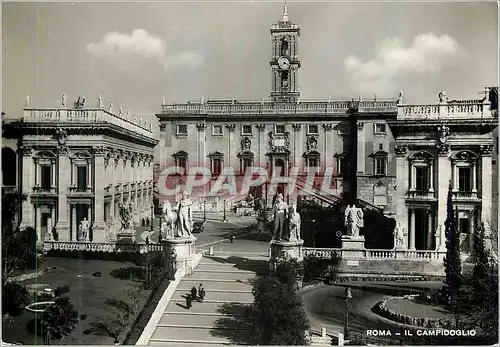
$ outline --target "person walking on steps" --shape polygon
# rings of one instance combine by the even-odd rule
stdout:
[[[186,305],[187,309],[191,309],[192,305],[192,298],[190,294],[189,293],[186,297]]]
[[[198,301],[202,302],[203,302],[203,301],[205,294],[205,290],[202,285],[201,282],[198,289],[198,293],[200,300]]]
[[[191,290],[192,301],[193,300],[197,300],[197,290],[194,285]]]

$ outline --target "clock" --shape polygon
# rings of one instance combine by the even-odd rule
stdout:
[[[288,58],[284,56],[281,56],[277,61],[279,68],[283,70],[288,70],[290,66],[290,62]]]

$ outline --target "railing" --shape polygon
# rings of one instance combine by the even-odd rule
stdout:
[[[76,251],[105,252],[138,252],[142,253],[149,252],[155,252],[162,251],[163,247],[162,244],[139,244],[101,243],[72,241],[44,241],[44,250],[47,251],[53,250]]]
[[[450,119],[493,119],[494,117],[490,109],[490,103],[484,103],[481,101],[467,100],[455,103],[424,105],[398,105],[398,111],[397,120],[410,119],[427,119],[431,120]]]
[[[190,114],[208,114],[212,115],[231,114],[251,115],[264,114],[344,114],[349,110],[359,108],[360,111],[367,112],[397,112],[396,101],[365,101],[361,102],[345,101],[302,101],[295,103],[287,103],[259,102],[229,102],[225,103],[192,103],[180,104],[162,105],[162,114],[177,114],[181,115]]]
[[[33,193],[41,195],[42,194],[56,194],[56,187],[44,187],[37,185],[33,187]]]
[[[362,252],[362,258],[373,259],[400,259],[423,260],[442,260],[445,254],[445,251],[429,250],[416,250],[394,249],[364,249],[360,250],[356,249],[350,250],[351,249],[323,248],[303,248],[304,256],[314,256],[320,258],[331,258],[335,253],[338,256],[345,258],[355,254],[358,255]]]
[[[92,188],[88,187],[81,187],[71,186],[73,187],[69,187],[68,190],[70,194],[91,194],[93,193]]]
[[[151,124],[147,125],[133,122],[119,116],[113,114],[103,109],[31,109],[24,109],[24,122],[29,123],[49,122],[52,123],[91,123],[109,123],[134,132],[150,138],[154,137]]]

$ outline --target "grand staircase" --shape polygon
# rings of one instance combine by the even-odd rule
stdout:
[[[253,303],[252,286],[250,282],[257,274],[267,271],[267,256],[254,253],[244,254],[217,253],[213,256],[204,256],[193,274],[189,276],[182,278],[149,341],[149,345],[176,346],[222,345],[239,344],[244,343],[237,340],[239,335],[243,337],[242,316],[244,312],[240,305]],[[194,285],[197,289],[201,282],[205,288],[206,296],[203,302],[194,302],[190,311],[186,307],[186,296]]]

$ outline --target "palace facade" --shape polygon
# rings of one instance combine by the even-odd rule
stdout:
[[[217,178],[226,167],[234,169],[237,175],[243,175],[248,166],[265,167],[270,176],[277,170],[281,176],[287,176],[294,167],[299,167],[299,176],[296,184],[319,202],[331,204],[341,201],[360,204],[395,220],[395,225],[402,229],[405,236],[405,246],[410,249],[430,250],[444,247],[444,221],[446,217],[446,196],[451,182],[465,248],[471,250],[473,227],[481,221],[496,227],[497,187],[491,183],[498,178],[496,163],[492,158],[494,147],[493,132],[497,126],[498,88],[485,88],[485,98],[472,100],[450,100],[442,90],[436,101],[425,105],[410,105],[405,103],[403,93],[391,100],[365,100],[361,99],[310,101],[300,99],[298,76],[301,65],[299,51],[300,30],[297,24],[289,20],[285,5],[283,19],[271,27],[272,54],[270,58],[271,91],[270,99],[261,101],[215,100],[211,99],[181,104],[162,104],[158,118],[161,131],[159,169],[174,166],[184,168],[179,177],[179,184],[185,182],[190,167],[207,166],[213,175],[207,187],[213,186]],[[334,169],[331,184],[335,192],[324,193],[318,185],[306,182],[307,175],[313,170],[318,182],[322,181],[326,168]],[[231,202],[234,198],[221,195],[204,197],[213,207],[221,209],[222,202]],[[264,183],[253,194],[264,198],[270,207],[274,195]],[[286,194],[286,187],[281,186],[281,190]],[[289,201],[296,198],[288,196]]]
[[[135,225],[151,217],[153,194],[153,170],[154,148],[158,141],[154,138],[151,124],[147,124],[140,119],[131,120],[120,111],[115,115],[111,105],[105,109],[100,96],[96,108],[85,107],[83,100],[75,102],[73,107],[66,106],[66,96],[62,95],[62,107],[54,109],[35,109],[30,107],[28,98],[23,117],[20,121],[4,122],[3,127],[2,165],[3,173],[3,192],[18,190],[29,197],[24,203],[19,218],[21,228],[32,226],[37,230],[39,242],[48,241],[85,241],[97,243],[114,242],[117,230],[121,227],[119,215],[119,203],[132,204]],[[90,233],[87,239],[83,240],[77,229],[84,218],[89,221]]]

